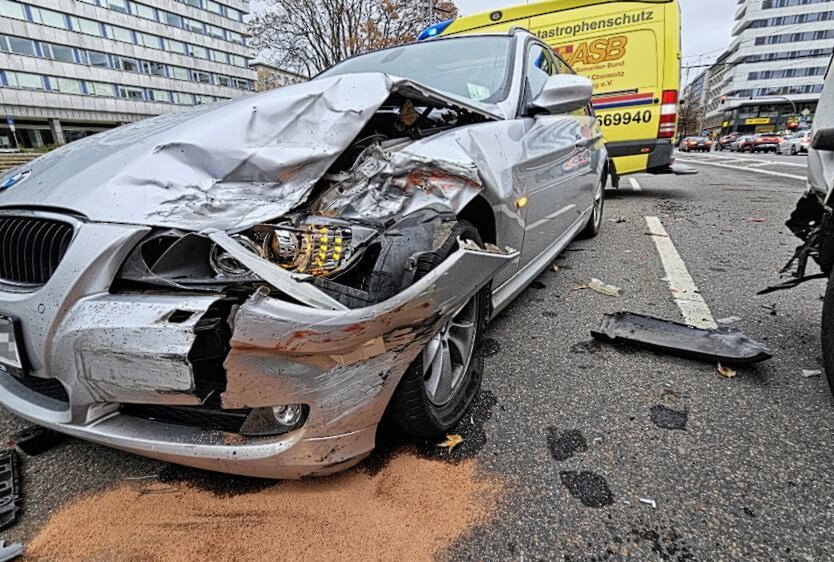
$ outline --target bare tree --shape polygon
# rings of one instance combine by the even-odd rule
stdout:
[[[251,44],[272,65],[309,76],[353,55],[414,40],[416,36],[428,22],[455,17],[457,10],[452,1],[418,0],[266,0],[267,8],[250,20],[249,29],[252,36]]]

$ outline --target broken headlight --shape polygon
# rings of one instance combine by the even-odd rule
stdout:
[[[263,225],[254,228],[243,234],[233,235],[234,239],[251,252],[285,269],[298,273],[312,274],[317,276],[328,275],[342,267],[352,255],[352,234],[350,228],[331,225],[307,224],[296,227],[283,225],[279,226]],[[211,251],[211,267],[220,275],[232,277],[249,274],[248,269],[215,244]]]

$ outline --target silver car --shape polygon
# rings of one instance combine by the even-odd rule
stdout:
[[[590,103],[592,86],[534,36],[518,30],[507,34],[441,39],[387,49],[344,61],[307,83],[143,121],[74,142],[0,179],[0,402],[17,415],[61,432],[156,459],[231,473],[278,478],[330,473],[352,465],[371,453],[382,414],[409,436],[437,437],[454,426],[467,409],[480,384],[483,357],[477,352],[487,321],[525,288],[576,235],[594,236],[601,226],[608,157]]]

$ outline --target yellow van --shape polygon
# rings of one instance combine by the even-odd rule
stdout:
[[[593,106],[602,126],[608,151],[613,160],[615,176],[638,172],[666,173],[673,161],[673,139],[676,133],[680,79],[680,20],[678,0],[550,0],[501,9],[439,23],[424,30],[417,39],[471,32],[506,31],[514,27],[526,28],[546,42],[579,73],[592,79],[595,87]]]

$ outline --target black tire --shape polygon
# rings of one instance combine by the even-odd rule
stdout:
[[[832,272],[828,282],[823,305],[821,328],[821,335],[823,363],[830,389],[834,394],[834,272]]]
[[[429,377],[424,374],[423,362],[424,352],[419,355],[405,372],[393,396],[387,412],[387,418],[404,433],[412,437],[435,438],[443,435],[451,429],[465,413],[480,387],[483,370],[483,357],[479,352],[490,311],[491,284],[486,285],[468,301],[461,312],[471,306],[474,313],[474,337],[469,357],[462,375],[448,400],[440,404],[433,402],[429,395],[426,383]],[[417,265],[415,281],[433,269],[458,249],[457,239],[470,240],[483,247],[482,239],[474,226],[465,221],[460,221],[444,244],[436,251],[421,257]]]
[[[595,237],[599,234],[603,221],[605,198],[604,179],[600,181],[594,196],[593,210],[588,222],[578,236],[583,239],[587,239]]]
[[[792,145],[790,150],[790,154],[793,156],[794,156],[798,155],[797,150],[795,145]]]

